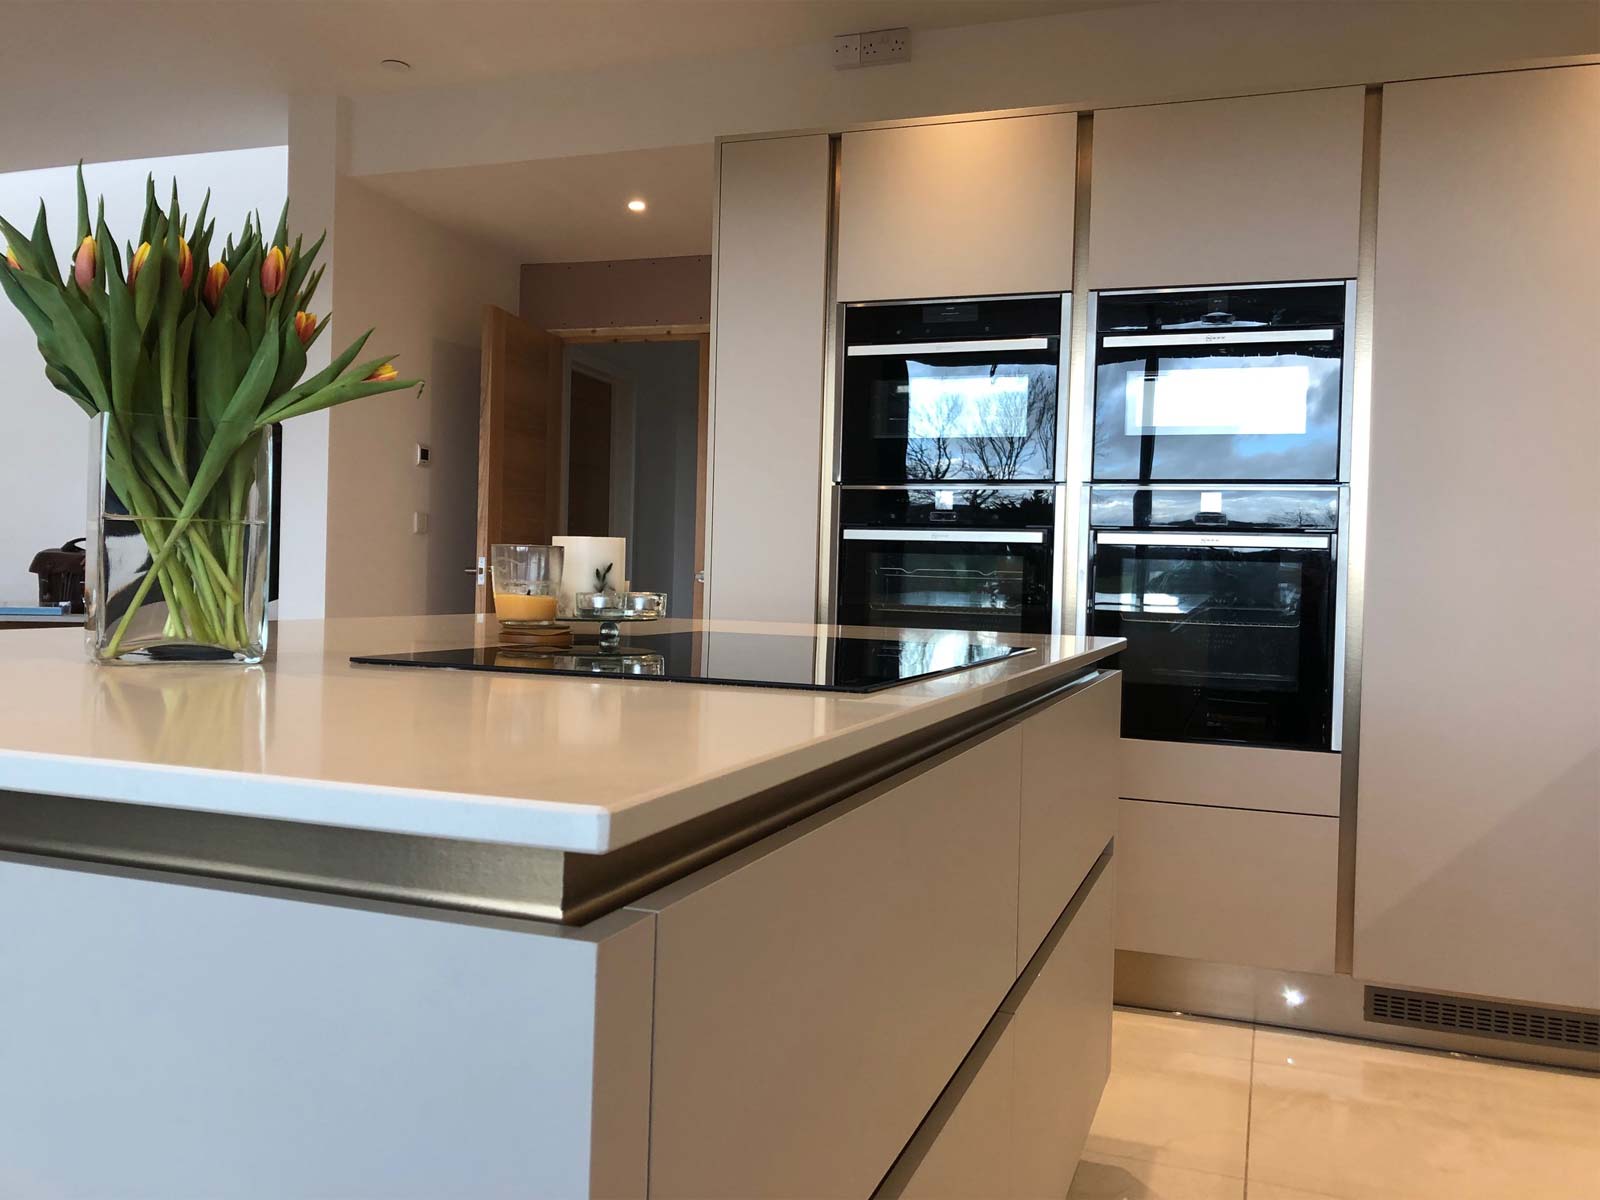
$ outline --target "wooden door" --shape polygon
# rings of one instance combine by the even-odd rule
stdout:
[[[547,543],[556,531],[561,482],[561,386],[562,346],[560,339],[495,306],[486,306],[483,317],[477,548],[479,559],[486,565],[491,544],[510,541]],[[486,613],[491,605],[486,571],[477,588],[476,611]]]
[[[613,529],[611,520],[613,435],[613,390],[612,383],[576,369],[571,374],[570,390],[567,487],[568,495],[566,534],[603,537],[623,533]]]

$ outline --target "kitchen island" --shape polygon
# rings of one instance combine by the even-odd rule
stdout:
[[[493,619],[444,617],[281,623],[264,667],[96,667],[83,660],[78,630],[0,634],[0,1194],[130,1197],[1060,1196],[1066,1189],[1108,1068],[1112,954],[1110,903],[1121,675],[1107,667],[1121,640],[972,635],[1030,647],[1027,654],[865,695],[608,678],[567,678],[351,665],[351,655],[495,643]],[[666,630],[736,629],[813,636],[812,627],[662,623]]]

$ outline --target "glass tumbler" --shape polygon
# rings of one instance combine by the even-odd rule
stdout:
[[[513,544],[494,544],[491,549],[491,570],[495,613],[501,624],[509,627],[548,625],[555,622],[564,560],[564,548],[545,545]]]

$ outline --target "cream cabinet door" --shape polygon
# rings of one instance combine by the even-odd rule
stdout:
[[[1063,292],[1071,288],[1077,116],[1069,113],[870,130],[843,134],[841,149],[837,284],[838,300],[851,301]]]
[[[1397,84],[1384,88],[1373,363],[1369,540],[1366,575],[1354,960],[1356,976],[1408,986],[1600,1009],[1600,650],[1595,597],[1600,594],[1600,485],[1596,472],[1600,419],[1600,65]]]
[[[870,1196],[980,1036],[1015,979],[1020,732],[1012,728],[944,760],[837,816],[822,814],[639,903],[658,912],[650,1144],[650,1195],[657,1200],[849,1199]]]
[[[826,134],[723,143],[719,150],[718,221],[714,259],[714,351],[707,610],[712,617],[815,622],[822,465],[821,457],[828,218],[830,201],[829,146]]]
[[[1365,89],[1354,87],[1246,98],[1114,109],[1094,114],[1088,271],[1094,288],[1148,287],[1352,277],[1356,274]]]
[[[987,1197],[1004,1198],[1010,1194],[1013,1087],[1013,1053],[1009,1029],[1012,1015],[1003,1011],[996,1015],[874,1196],[872,1200],[976,1200]]]
[[[1120,879],[1116,918],[1118,949],[1233,964],[1324,973],[1332,971],[1336,917],[1338,818],[1130,800],[1120,800],[1116,848]]]
[[[1041,948],[1042,961],[1031,965],[1039,971],[1022,994],[1010,1026],[1013,1055],[1012,1134],[1010,1196],[1015,1200],[1058,1200],[1067,1195],[1110,1070],[1113,966],[1113,899],[1118,851],[1065,926],[1054,929]]]
[[[1017,964],[1019,969],[1030,960],[1115,832],[1122,749],[1120,735],[1122,672],[1108,672],[1079,691],[1033,715],[1022,723],[1022,795]]]

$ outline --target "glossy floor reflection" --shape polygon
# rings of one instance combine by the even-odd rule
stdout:
[[[1068,1200],[1593,1200],[1600,1195],[1600,1076],[1524,1067],[1190,1017],[1118,1009],[1114,1018],[1113,1069]]]

